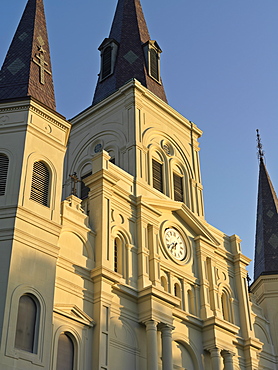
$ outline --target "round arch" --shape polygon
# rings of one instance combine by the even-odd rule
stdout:
[[[174,332],[172,338],[173,342],[175,342],[183,346],[188,353],[192,361],[194,368],[193,366],[192,370],[203,370],[203,365],[201,359],[201,353],[199,353],[199,351],[198,347],[194,344],[192,340],[185,335],[181,333],[177,332]]]
[[[57,366],[58,348],[59,339],[62,334],[64,334],[68,335],[71,340],[72,340],[74,348],[74,369],[78,369],[79,367],[81,356],[82,340],[79,334],[76,330],[75,328],[70,325],[60,325],[56,330],[54,334],[53,343],[53,358],[52,356],[53,369],[56,369]]]

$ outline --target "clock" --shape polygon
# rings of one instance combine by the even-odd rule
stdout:
[[[179,261],[183,261],[185,258],[187,253],[186,252],[186,246],[183,238],[178,230],[174,228],[167,228],[164,233],[164,238],[166,247],[171,256],[175,259]]]

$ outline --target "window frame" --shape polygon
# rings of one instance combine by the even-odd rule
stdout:
[[[143,45],[144,52],[146,61],[147,69],[149,77],[150,77],[158,83],[161,84],[161,76],[160,59],[160,55],[162,51],[157,42],[153,40],[149,40],[148,42]],[[154,59],[153,56],[156,56],[155,62],[156,64],[154,69],[153,66]],[[156,71],[156,76],[152,73],[155,68]]]
[[[234,323],[233,316],[232,306],[231,299],[231,295],[229,291],[225,288],[223,288],[220,295],[221,307],[221,309],[223,320],[227,321],[233,324]]]
[[[52,359],[53,369],[56,369],[57,365],[58,347],[59,340],[61,333],[65,333],[69,336],[73,343],[74,349],[74,353],[73,370],[82,370],[85,368],[84,359],[81,354],[85,349],[89,350],[89,347],[87,345],[87,340],[83,339],[83,334],[85,334],[83,324],[80,325],[78,322],[77,327],[74,322],[70,322],[66,325],[62,324],[61,317],[58,319],[59,316],[56,316],[54,322],[54,326],[56,326],[56,330],[54,330],[53,341],[52,346],[53,344]],[[58,325],[57,327],[55,324],[55,320]],[[58,324],[60,321],[60,325]]]
[[[108,78],[109,77],[114,73],[117,56],[118,50],[118,45],[119,45],[116,40],[108,38],[106,38],[103,42],[98,49],[101,53],[101,62],[99,78],[101,82]],[[105,54],[108,49],[110,50],[110,59],[109,63],[110,67],[110,72],[108,73],[103,74],[104,68],[104,57],[107,55]]]
[[[45,356],[43,356],[43,350],[45,338],[45,322],[47,313],[46,312],[46,305],[44,300],[41,294],[37,290],[30,286],[20,285],[15,290],[11,298],[10,305],[10,312],[7,333],[6,332],[7,339],[6,343],[5,355],[12,358],[19,359],[19,358],[32,363],[39,366],[46,366],[45,360],[46,362]],[[17,320],[19,301],[23,295],[30,295],[34,299],[37,304],[37,309],[39,313],[37,316],[37,331],[35,335],[37,343],[37,353],[33,353],[22,350],[15,347],[15,343]]]
[[[125,279],[127,279],[127,260],[126,242],[122,236],[118,234],[114,239],[113,246],[113,271],[121,275]]]

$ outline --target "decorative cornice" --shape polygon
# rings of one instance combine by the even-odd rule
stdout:
[[[65,121],[68,125],[68,126],[50,116],[41,109],[40,109],[32,104],[31,100],[30,104],[15,106],[9,106],[4,108],[0,108],[0,114],[3,113],[9,113],[23,111],[27,111],[29,110],[36,114],[40,116],[47,121],[51,123],[58,128],[65,132],[69,130],[71,126],[69,122]]]
[[[41,110],[31,105],[30,108],[33,112],[39,115],[57,127],[61,129],[66,132],[66,131],[70,128],[58,121],[53,118],[45,113]]]
[[[28,105],[22,105],[20,106],[15,106],[3,108],[0,108],[0,113],[3,112],[4,112],[7,113],[5,112],[19,111],[27,110],[30,106]]]

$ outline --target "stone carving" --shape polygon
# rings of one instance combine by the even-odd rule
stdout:
[[[0,116],[0,125],[4,125],[9,122],[9,116],[5,115],[1,115],[3,116]]]

